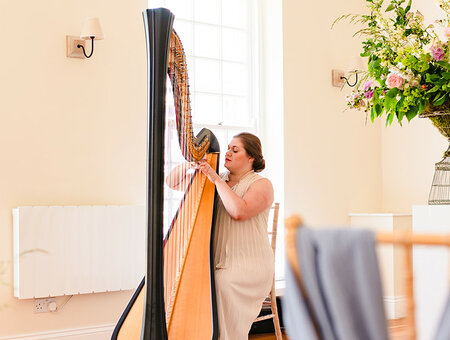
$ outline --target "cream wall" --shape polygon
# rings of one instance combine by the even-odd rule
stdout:
[[[383,211],[390,212],[397,212],[412,213],[412,205],[423,205],[427,204],[429,194],[434,174],[434,164],[442,159],[442,155],[448,146],[448,142],[427,119],[414,119],[409,124],[405,123],[402,128],[397,124],[387,128],[383,128],[382,135],[383,165],[382,169],[383,181]]]
[[[353,55],[360,53],[360,44],[358,38],[351,38],[357,27],[344,22],[330,29],[332,23],[339,15],[347,13],[357,13],[364,10],[364,1],[360,0],[343,1],[283,1],[284,102],[285,188],[286,213],[300,213],[308,224],[315,225],[348,223],[348,212],[372,212],[379,211],[382,205],[381,148],[381,131],[378,123],[374,125],[365,123],[365,114],[352,111],[345,111],[345,95],[349,88],[342,90],[331,86],[331,69],[345,69]]]
[[[15,334],[102,324],[115,323],[132,292],[122,292],[74,296],[61,310],[55,313],[34,314],[32,300],[20,301],[13,297],[12,277],[12,222],[11,209],[20,205],[145,204],[146,152],[146,64],[145,35],[141,12],[146,6],[146,1],[69,0],[61,1],[51,0],[31,1],[1,0],[0,5],[0,31],[3,32],[0,59],[0,324],[0,336]],[[99,16],[106,39],[97,42],[93,58],[86,60],[65,58],[65,35],[79,35],[85,16]],[[65,298],[59,298],[57,303],[63,303]]]

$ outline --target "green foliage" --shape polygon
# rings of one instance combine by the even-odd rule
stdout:
[[[450,101],[450,80],[449,45],[448,40],[442,42],[435,32],[432,25],[425,26],[423,15],[419,12],[411,12],[411,0],[392,0],[388,1],[380,0],[366,0],[370,15],[344,15],[335,20],[333,25],[342,20],[349,20],[353,23],[360,23],[365,26],[355,33],[366,37],[362,44],[361,57],[367,58],[367,70],[357,87],[347,99],[347,103],[350,108],[361,109],[370,113],[371,122],[386,113],[386,125],[390,125],[396,117],[400,125],[404,117],[409,121],[424,111],[425,107],[438,107]],[[442,0],[440,6],[447,14],[447,18],[438,22],[446,28],[445,34],[450,37],[449,19],[450,7],[449,0]]]

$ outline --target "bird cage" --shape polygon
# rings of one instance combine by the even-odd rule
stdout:
[[[428,205],[450,205],[450,145],[444,155],[443,159],[439,162],[435,164],[435,172],[432,184],[428,201]],[[427,107],[419,117],[428,118],[444,137],[446,137],[450,143],[450,103],[445,103],[438,109],[432,106]]]
[[[450,145],[448,149],[445,153],[444,157],[441,161],[435,164],[435,171],[428,201],[429,205],[450,205]]]

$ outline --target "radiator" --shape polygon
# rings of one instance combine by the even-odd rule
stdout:
[[[143,206],[35,206],[13,208],[14,295],[21,299],[103,292],[133,289],[137,287],[145,272],[145,210]]]

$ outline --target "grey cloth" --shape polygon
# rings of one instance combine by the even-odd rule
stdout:
[[[439,324],[435,338],[435,340],[449,340],[450,338],[450,295],[447,300],[447,304],[442,317]]]
[[[387,340],[388,338],[382,291],[373,232],[366,230],[331,229],[313,230],[302,226],[297,235],[297,245],[303,281],[313,309],[316,315],[323,340]],[[286,288],[283,300],[283,315],[287,328],[288,335],[291,340],[302,339],[317,339],[313,331],[313,327],[294,277],[288,264],[286,278]]]
[[[298,286],[290,267],[287,265],[285,269],[285,280],[286,284],[283,296],[281,298],[283,317],[283,322],[286,328],[289,340],[318,340],[315,334],[312,322],[309,316]]]

